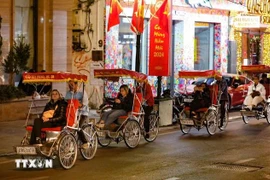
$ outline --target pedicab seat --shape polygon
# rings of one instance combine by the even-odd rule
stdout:
[[[185,107],[184,110],[188,110],[186,111],[190,110],[190,107]]]
[[[79,106],[79,101],[75,99],[71,99],[73,100],[68,100],[68,104],[66,112],[67,121],[67,125],[69,126],[73,126],[75,122],[76,116],[76,112]],[[55,126],[57,127],[46,128],[42,128],[41,130],[42,132],[53,131],[61,131],[63,128],[63,126]],[[33,127],[34,126],[27,126],[26,129],[28,131],[32,131]]]
[[[209,109],[207,108],[201,108],[197,110],[195,111],[197,112],[205,112]]]

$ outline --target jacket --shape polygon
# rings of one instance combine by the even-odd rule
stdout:
[[[151,87],[149,83],[145,83],[144,82],[143,87],[139,87],[135,90],[138,92],[141,92],[143,95],[143,97],[146,102],[147,106],[153,106],[154,104],[154,99]]]
[[[118,99],[120,99],[121,103],[114,103],[113,105],[113,109],[122,109],[126,111],[127,112],[133,111],[132,110],[133,105],[133,101],[134,95],[131,93],[127,93],[129,94],[125,97],[123,97],[120,93],[117,98]]]
[[[248,95],[250,95],[254,92],[252,91],[256,91],[260,92],[260,96],[265,100],[266,100],[265,94],[266,96],[266,91],[264,86],[261,84],[259,82],[255,88],[255,84],[250,85],[248,89]]]
[[[52,118],[49,118],[49,122],[53,123],[54,126],[65,126],[66,124],[66,116],[67,102],[64,100],[58,100],[58,101],[54,103],[55,102],[51,101],[47,103],[42,114],[42,117],[45,111],[51,110],[55,110]],[[57,105],[57,109],[56,107]]]

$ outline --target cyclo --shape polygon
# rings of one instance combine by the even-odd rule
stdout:
[[[92,159],[95,155],[97,148],[97,135],[92,123],[85,124],[81,127],[79,127],[79,121],[80,115],[78,112],[78,108],[79,104],[78,100],[73,98],[68,100],[68,104],[66,112],[66,116],[67,122],[65,127],[41,128],[41,138],[42,144],[30,145],[30,139],[31,133],[33,126],[28,124],[29,116],[28,114],[25,125],[26,133],[21,142],[21,145],[14,147],[16,153],[23,156],[21,158],[39,158],[51,158],[53,159],[58,158],[59,162],[64,169],[69,169],[73,167],[76,161],[77,157],[77,153],[78,149],[84,159]],[[84,84],[87,80],[87,76],[61,72],[44,72],[40,73],[23,73],[23,82],[26,83],[65,82],[72,80],[82,83],[84,88]],[[79,131],[83,132],[84,136],[88,143],[88,148],[81,148],[82,142],[79,136]]]
[[[264,118],[265,118],[268,124],[270,124],[270,99],[269,95],[270,89],[270,84],[264,85],[266,84],[263,84],[265,88],[266,92],[266,102],[265,100],[260,103],[255,107],[253,107],[251,111],[247,111],[245,108],[245,105],[243,105],[243,107],[241,111],[240,112],[243,120],[245,124],[248,124],[251,117],[253,117],[257,119],[258,120]],[[244,66],[244,64],[241,68],[241,70],[249,75],[251,75],[263,73],[269,73],[270,71],[270,66],[262,65],[250,65]]]
[[[103,130],[97,129],[98,138],[98,142],[102,147],[106,147],[110,144],[112,140],[118,143],[124,139],[125,144],[130,148],[135,148],[139,143],[142,134],[147,142],[151,142],[155,140],[158,134],[159,130],[159,118],[156,112],[152,112],[149,118],[150,125],[149,130],[149,136],[147,136],[144,127],[144,116],[145,114],[142,105],[142,101],[143,97],[142,93],[136,92],[136,82],[143,82],[147,81],[147,75],[137,72],[129,70],[123,69],[103,69],[99,70],[94,70],[94,74],[95,78],[101,78],[107,81],[119,82],[119,78],[131,78],[135,80],[133,94],[134,94],[132,111],[126,116],[122,116],[115,120],[113,124],[112,124],[107,128]],[[110,108],[106,109],[106,108],[102,110],[105,111],[110,110]]]
[[[203,128],[205,126],[207,130],[207,131],[210,135],[214,135],[218,126],[221,131],[225,129],[228,123],[228,106],[226,103],[224,107],[225,109],[225,113],[223,121],[223,126],[221,126],[221,120],[220,116],[221,108],[220,100],[222,93],[219,89],[218,86],[217,81],[214,81],[209,85],[211,101],[211,106],[207,108],[201,108],[195,111],[197,115],[198,113],[198,117],[190,117],[190,104],[193,100],[195,98],[191,95],[187,95],[182,98],[181,107],[182,105],[182,110],[179,115],[179,122],[181,131],[185,134],[189,133],[192,127],[194,127],[199,130]],[[193,78],[203,77],[207,78],[212,77],[214,78],[218,76],[221,77],[221,74],[218,72],[213,70],[209,70],[203,71],[195,70],[193,71],[179,71],[179,78],[184,78],[188,79]]]

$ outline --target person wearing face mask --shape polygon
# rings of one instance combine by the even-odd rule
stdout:
[[[133,103],[133,97],[134,97],[129,88],[127,85],[124,85],[120,86],[120,92],[114,102],[113,107],[111,111],[105,112],[101,115],[101,119],[100,119],[99,123],[96,124],[96,127],[102,129],[106,126],[110,125],[111,124],[121,116],[127,115],[128,112],[132,111]]]
[[[249,86],[248,91],[248,93],[244,101],[244,105],[246,105],[246,110],[252,110],[252,108],[257,106],[258,104],[266,99],[265,97],[266,91],[264,86],[260,83],[259,82],[259,78],[258,76],[254,76],[253,79],[253,84]]]

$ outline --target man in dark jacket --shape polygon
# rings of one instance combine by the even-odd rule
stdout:
[[[228,87],[226,79],[223,78],[225,77],[217,76],[216,78],[218,86],[219,92],[220,100],[219,98],[220,102],[220,109],[221,107],[220,112],[221,113],[220,116],[221,120],[220,127],[223,127],[224,120],[226,111],[225,106],[228,103],[229,99],[228,91]]]

